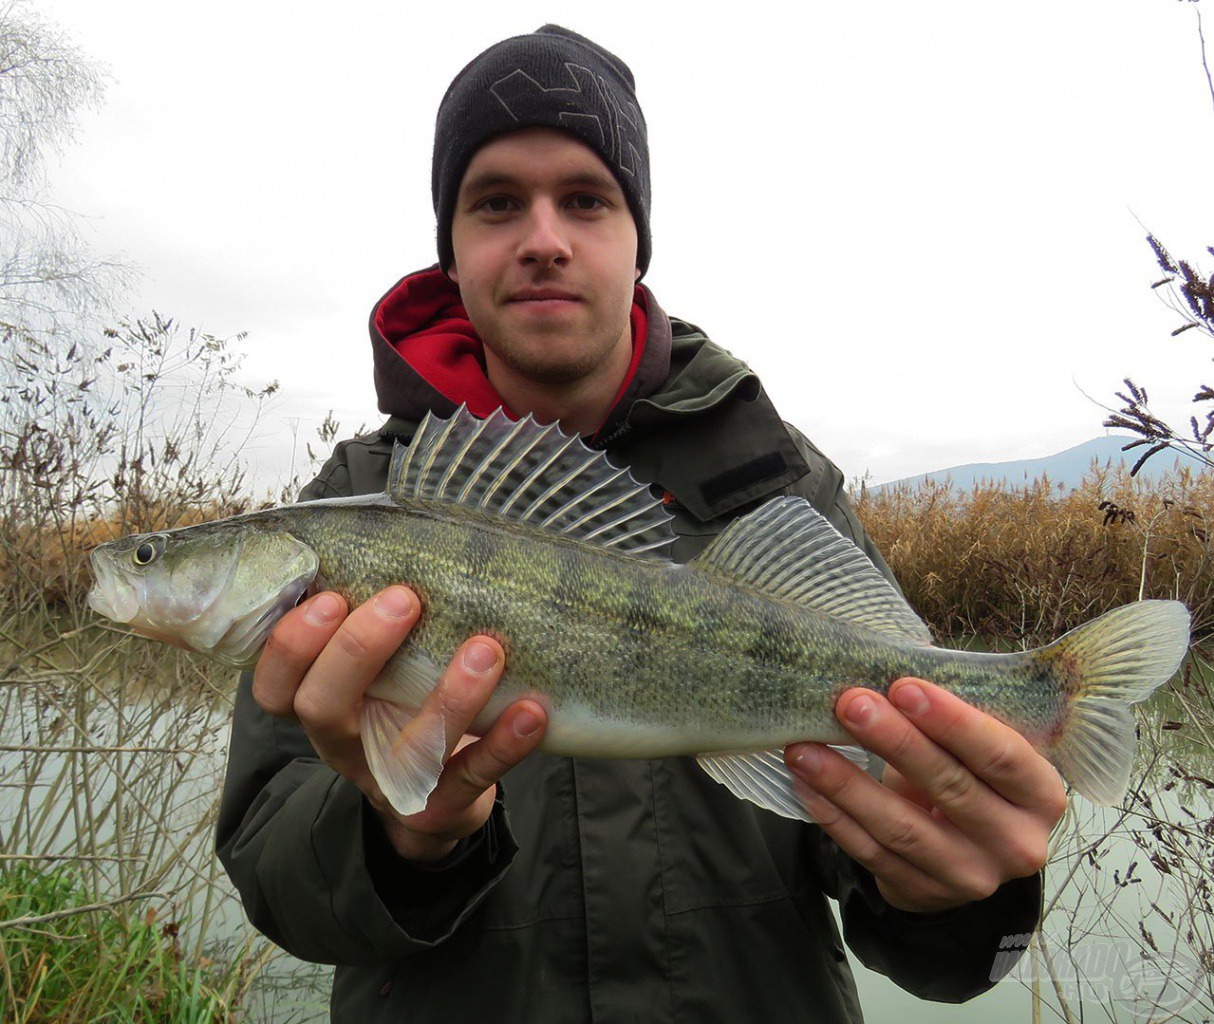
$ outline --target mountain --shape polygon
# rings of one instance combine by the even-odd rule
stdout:
[[[1040,458],[1003,462],[965,464],[882,484],[874,490],[904,486],[914,487],[928,480],[942,482],[949,478],[958,490],[969,491],[978,481],[1002,482],[1010,486],[1022,486],[1045,474],[1054,485],[1069,489],[1076,487],[1095,461],[1102,466],[1114,467],[1121,465],[1128,471],[1146,449],[1142,447],[1126,452],[1121,451],[1121,446],[1134,439],[1132,435],[1109,435],[1085,442],[1053,455]],[[1149,480],[1157,479],[1166,472],[1186,464],[1198,472],[1203,466],[1195,459],[1183,453],[1162,452],[1150,458],[1138,475]]]

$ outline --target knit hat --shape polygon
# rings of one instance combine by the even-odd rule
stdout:
[[[630,208],[638,234],[637,266],[644,274],[652,252],[649,227],[650,183],[646,125],[636,97],[633,74],[623,61],[585,37],[551,23],[530,34],[513,37],[493,45],[471,61],[452,81],[438,109],[432,169],[432,193],[437,222],[439,264],[446,271],[454,261],[451,228],[458,191],[466,168],[478,150],[497,135],[532,127],[546,127],[563,131],[582,141],[598,154],[618,180]]]

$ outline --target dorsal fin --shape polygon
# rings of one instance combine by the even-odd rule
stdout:
[[[408,447],[396,446],[388,476],[387,494],[396,503],[425,500],[465,506],[637,555],[668,557],[674,538],[669,515],[647,486],[635,480],[627,468],[615,467],[603,453],[589,449],[578,436],[564,434],[556,423],[541,427],[531,416],[514,422],[500,409],[482,421],[461,406],[448,421],[428,413]]]
[[[730,524],[690,565],[745,583],[762,592],[883,633],[926,646],[932,642],[928,628],[869,559],[802,498],[789,496],[772,499],[754,512]]]

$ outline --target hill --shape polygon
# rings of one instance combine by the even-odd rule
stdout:
[[[914,487],[928,480],[942,482],[950,478],[956,490],[968,491],[978,482],[1002,482],[1010,486],[1021,486],[1045,475],[1056,485],[1067,491],[1074,488],[1091,468],[1093,463],[1110,468],[1122,466],[1128,471],[1142,454],[1143,447],[1124,453],[1120,447],[1134,439],[1132,435],[1108,435],[1085,442],[1052,455],[1026,460],[959,465],[882,484],[874,490],[904,486]],[[1184,454],[1173,456],[1165,452],[1152,457],[1138,475],[1147,480],[1157,480],[1166,472],[1186,464],[1197,470],[1203,468],[1199,462]]]

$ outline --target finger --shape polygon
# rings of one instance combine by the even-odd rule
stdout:
[[[953,905],[987,897],[1007,878],[1033,873],[1037,867],[1020,862],[1032,837],[1043,831],[1018,821],[1015,809],[1005,820],[1006,832],[994,840],[976,839],[944,817],[902,797],[832,751],[813,743],[791,746],[786,755],[787,763],[804,788],[808,789],[807,804],[815,815],[814,796],[850,819],[839,827],[850,847],[877,876],[912,902]],[[902,888],[913,880],[901,863],[915,869],[913,889]]]
[[[890,688],[890,702],[916,730],[947,751],[958,762],[1011,803],[1035,811],[1053,822],[1059,819],[1065,809],[1065,790],[1058,773],[1024,736],[1011,727],[980,711],[948,691],[921,680],[906,679],[896,681]],[[953,778],[934,777],[935,790],[916,778],[910,780],[936,797],[937,789],[946,791],[965,785],[958,775]]]
[[[375,769],[378,784],[394,792],[393,805],[401,811],[412,805],[411,792],[415,785],[428,793],[427,807],[433,809],[434,794],[445,776],[454,751],[468,740],[466,733],[491,697],[504,667],[504,655],[499,643],[490,637],[478,636],[469,639],[458,649],[437,683],[413,715],[407,718],[392,741],[387,761]],[[383,775],[399,771],[400,765],[413,765],[417,772],[404,774],[393,782]]]
[[[430,715],[437,714],[441,716],[445,732],[447,754],[453,752],[463,736],[468,733],[492,696],[505,667],[505,656],[499,641],[487,636],[474,636],[461,645],[443,673],[439,682],[424,703],[418,718],[424,719]]]
[[[836,704],[836,715],[862,746],[874,752],[897,770],[906,781],[926,794],[932,804],[940,807],[952,819],[972,823],[977,819],[983,828],[990,826],[988,818],[996,813],[991,800],[994,793],[947,750],[930,739],[898,709],[880,695],[867,690],[859,689],[846,691]]]
[[[297,690],[311,665],[339,627],[346,614],[346,603],[338,594],[322,591],[285,615],[271,633],[254,669],[253,696],[258,705],[270,715],[295,719],[294,704]]]
[[[929,795],[913,785],[892,766],[885,765],[880,776],[882,784],[887,788],[918,805],[930,812],[934,806]]]
[[[938,704],[933,708],[918,681],[905,680],[895,684],[890,692],[899,696],[904,706],[899,708],[878,694],[865,690],[850,690],[841,697],[835,709],[840,722],[865,746],[893,765],[910,783],[921,790],[953,820],[990,828],[995,817],[1007,813],[1006,804],[987,783],[946,748],[957,735],[957,727],[947,727],[943,720],[947,716],[955,726],[985,732],[988,743],[995,739],[981,720],[987,717],[958,700],[945,716]],[[924,730],[934,724],[943,744]],[[989,718],[988,724],[1007,729]],[[998,745],[1000,752],[1012,749],[1005,745]]]
[[[957,898],[932,877],[882,844],[855,819],[823,795],[805,787],[798,788],[806,807],[826,833],[838,844],[840,848],[875,877],[887,901],[903,910],[914,911],[937,909],[957,904]]]
[[[305,727],[346,737],[358,735],[358,715],[366,689],[382,670],[385,663],[405,640],[420,613],[420,603],[411,590],[401,585],[386,589],[350,612],[310,666],[295,696],[294,711]]]
[[[496,785],[506,773],[533,752],[542,740],[547,724],[546,711],[538,702],[522,699],[507,708],[483,738],[460,748],[451,758],[428,805],[428,813],[456,816],[471,806],[487,791]]]
[[[951,822],[933,817],[929,809],[907,800],[834,752],[818,744],[791,744],[786,753],[786,763],[804,789],[827,800],[856,822],[873,840],[900,858],[933,875],[937,874],[956,858],[963,858],[971,843]]]

